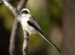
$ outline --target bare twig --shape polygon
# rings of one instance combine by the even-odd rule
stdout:
[[[17,28],[16,26],[18,22],[17,19],[14,20],[13,28],[11,33],[10,42],[9,51],[10,55],[14,55],[15,53],[14,54],[15,44],[15,36]],[[13,16],[17,17],[18,13],[17,14],[17,9],[11,5],[9,4],[10,3],[5,0],[2,0],[6,7],[8,7],[9,10],[11,10],[11,12],[15,15]],[[13,31],[13,29],[14,29],[14,30]]]
[[[15,48],[15,34],[16,34],[17,26],[18,26],[17,16],[19,15],[19,12],[18,11],[20,11],[26,4],[27,3],[27,0],[20,0],[19,4],[18,4],[17,9],[11,5],[10,5],[10,3],[5,0],[2,0],[5,5],[6,6],[8,7],[9,10],[11,10],[12,12],[16,18],[15,19],[13,24],[13,28],[12,28],[11,37],[10,37],[10,46],[9,46],[9,52],[10,52],[10,55],[14,55],[14,48]],[[18,10],[17,10],[18,9]]]
[[[14,49],[15,48],[12,49],[12,47],[13,44],[13,47],[14,47],[16,46],[14,44],[16,31],[18,24],[18,23],[17,19],[15,19],[13,24],[13,28],[12,29],[10,42],[11,42],[10,45],[10,50],[11,48],[12,50],[11,50],[10,54],[12,52],[13,52]],[[23,7],[25,7],[26,4],[28,0],[21,0],[18,5],[17,8],[19,12]],[[23,55],[24,55],[24,51],[25,53],[24,48],[25,39],[24,38],[23,45],[23,49],[22,47],[23,53]],[[12,40],[12,42],[11,41]]]
[[[18,5],[17,8],[19,10],[20,10],[26,6],[28,0],[21,0]]]
[[[9,2],[14,2],[15,0],[5,0]],[[0,0],[0,4],[3,4],[2,0]],[[20,0],[17,0],[18,1]]]
[[[11,35],[12,43],[10,43],[10,48],[11,50],[13,44],[13,48],[14,47],[14,42],[15,38],[14,38],[16,33],[15,33],[18,25],[18,21],[15,19],[13,26]],[[18,5],[17,8],[19,12],[26,4],[27,2],[27,0],[21,0]],[[23,45],[24,46],[25,41],[25,39]],[[12,50],[11,52],[13,52],[14,48]],[[24,51],[23,51],[23,55],[24,55]],[[23,49],[25,48],[23,46]]]
[[[16,8],[11,5],[10,4],[10,3],[5,0],[2,0],[6,7],[8,7],[9,11],[10,9],[12,13],[16,16],[18,15],[18,12]]]
[[[13,28],[11,34],[10,40],[9,51],[10,55],[15,55],[14,51],[15,49],[15,43],[16,37],[15,37],[18,24],[18,22],[16,18],[15,19],[13,24]],[[17,25],[17,26],[16,27],[16,25]]]
[[[29,37],[28,33],[24,31],[23,34],[24,32],[24,38],[22,50],[23,51],[23,55],[28,55],[28,43]]]

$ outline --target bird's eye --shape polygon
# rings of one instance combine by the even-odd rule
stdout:
[[[22,11],[22,13],[28,14],[28,12],[29,11],[26,10]]]

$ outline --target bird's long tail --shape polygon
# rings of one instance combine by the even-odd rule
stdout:
[[[35,30],[40,34],[38,35],[42,35],[40,36],[44,39],[55,48],[60,52],[62,51],[57,47],[57,46],[52,43],[52,41],[49,41],[46,37],[44,33],[43,35],[43,33],[33,22],[29,21],[27,23],[34,28],[35,28]]]
[[[48,40],[44,34],[42,34],[44,33],[39,30],[39,35],[50,44],[55,48],[59,51],[57,52],[61,52],[61,51],[55,44],[54,45],[52,41]]]

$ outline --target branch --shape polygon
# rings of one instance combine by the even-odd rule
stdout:
[[[15,0],[5,0],[9,2],[14,2]],[[2,0],[0,0],[0,5],[3,4]],[[18,1],[20,0],[17,0]]]
[[[23,34],[24,32],[24,38],[22,50],[23,51],[23,55],[28,55],[28,43],[29,37],[28,33],[24,31]]]
[[[14,55],[15,53],[14,54],[15,44],[15,37],[18,24],[17,17],[19,15],[19,11],[25,6],[28,0],[20,0],[19,5],[18,3],[17,9],[11,5],[10,4],[8,1],[4,0],[2,0],[5,5],[14,15],[16,17],[14,21],[12,30],[10,40],[10,44],[9,49],[10,55]],[[24,40],[24,42],[25,42],[25,41]],[[23,53],[24,53],[24,52],[23,51]]]
[[[14,50],[15,49],[11,47],[15,47],[15,43],[14,45],[15,41],[15,36],[18,24],[18,22],[16,18],[15,19],[13,25],[12,32],[11,32],[10,45],[10,49],[9,47],[10,51],[9,49],[10,53],[11,54],[12,54]],[[26,4],[27,2],[27,0],[21,0],[18,5],[17,8],[19,12]],[[24,50],[23,53],[24,55]],[[25,42],[25,41],[24,40],[24,42]],[[13,55],[14,55],[14,54],[13,53]]]
[[[9,51],[10,55],[14,55],[15,53],[14,54],[15,46],[15,38],[16,40],[15,36],[17,28],[17,26],[18,22],[16,18],[15,19],[13,24],[13,28],[11,34],[10,40]],[[10,3],[5,0],[2,0],[5,5],[14,15],[16,17],[19,15],[16,8],[11,5],[10,4]]]
[[[14,16],[18,16],[19,14],[17,9],[11,5],[9,4],[10,3],[5,0],[2,0],[5,5],[14,15]]]
[[[16,37],[15,37],[18,24],[18,22],[16,18],[15,19],[13,24],[13,28],[11,33],[10,40],[9,51],[10,55],[15,55],[14,51],[15,49],[15,43]],[[16,27],[16,25],[17,25],[17,26]]]
[[[21,0],[18,5],[17,8],[19,11],[26,6],[28,0]]]

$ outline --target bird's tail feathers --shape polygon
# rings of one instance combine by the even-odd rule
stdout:
[[[53,43],[53,42],[47,39],[45,35],[46,34],[42,34],[44,33],[39,30],[39,35],[51,45],[55,48],[60,52],[62,51],[54,44]]]

